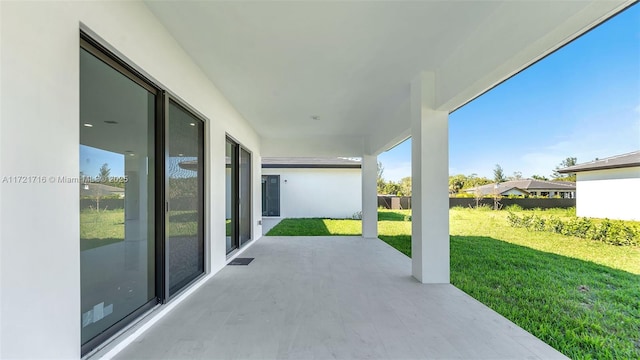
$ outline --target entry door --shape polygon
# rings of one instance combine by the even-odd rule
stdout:
[[[280,175],[262,175],[262,216],[280,216]]]

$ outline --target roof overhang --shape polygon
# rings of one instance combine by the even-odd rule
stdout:
[[[569,173],[576,173],[590,171],[616,169],[640,167],[640,151],[634,151],[634,152],[613,156],[585,163],[579,164],[562,169],[557,171],[564,174]]]
[[[208,1],[188,2],[179,1],[145,2],[151,10],[261,137],[261,151],[263,156],[360,156],[364,154],[378,154],[410,136],[409,94],[411,81],[424,71],[435,74],[435,109],[451,112],[634,3],[628,0],[592,1],[528,1],[320,2]]]

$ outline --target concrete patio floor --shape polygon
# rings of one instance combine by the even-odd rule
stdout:
[[[256,258],[249,266],[227,266],[119,354],[117,359],[557,359],[565,356],[451,285],[422,285],[411,277],[411,260],[380,240],[355,237],[263,237],[240,256]]]

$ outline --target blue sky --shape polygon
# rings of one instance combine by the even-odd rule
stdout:
[[[568,157],[577,157],[578,163],[633,151],[640,149],[640,5],[635,5],[628,9],[490,91],[451,114],[449,120],[449,174],[475,174],[492,178],[495,165],[500,164],[508,177],[519,170],[525,178],[535,174],[549,177],[556,165]],[[386,180],[398,181],[401,177],[410,176],[411,146],[410,139],[391,150],[379,155],[378,160],[382,162],[385,169],[383,175]]]
[[[84,145],[80,145],[80,171],[86,176],[98,176],[100,167],[106,162],[111,170],[110,173],[111,176],[124,176],[124,155]]]

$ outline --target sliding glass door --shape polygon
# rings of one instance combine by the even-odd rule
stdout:
[[[204,272],[204,229],[203,220],[204,200],[203,193],[204,189],[203,128],[203,122],[179,105],[173,101],[169,101],[169,106],[167,132],[167,151],[168,155],[165,165],[167,180],[167,195],[168,206],[166,238],[166,251],[168,258],[169,297],[175,293]]]
[[[238,160],[237,156],[238,144],[227,138],[225,155],[226,161],[225,174],[226,182],[226,254],[230,253],[239,247],[238,240],[238,230],[237,226],[238,222],[238,201],[237,197],[238,189]]]
[[[226,146],[226,245],[227,254],[231,253],[251,240],[251,155],[248,151],[231,139],[227,137]]]
[[[81,304],[80,312],[82,355],[86,354],[152,307],[167,300],[205,272],[204,214],[204,122],[184,106],[175,101],[95,42],[82,34],[80,54],[80,135],[79,158],[80,228]]]
[[[241,147],[239,153],[239,160],[240,164],[239,173],[239,244],[242,246],[251,240],[251,161],[251,155],[248,151]]]
[[[154,129],[159,101],[157,91],[99,52],[90,44],[84,42],[80,52],[80,172],[79,180],[80,202],[81,338],[84,353],[94,347],[118,329],[113,325],[126,323],[126,319],[156,304],[155,217],[156,202],[155,137]]]

